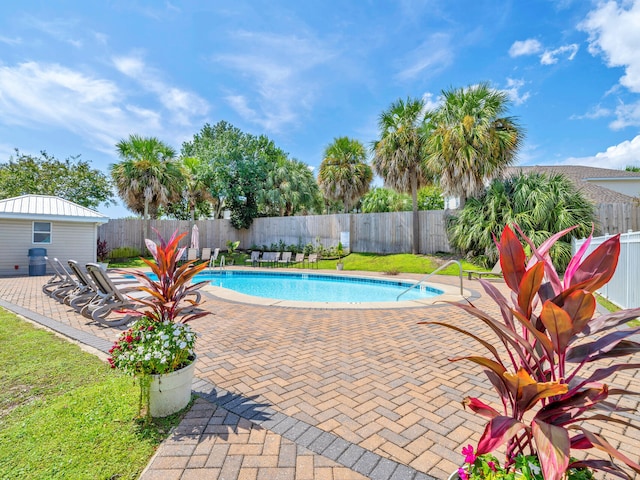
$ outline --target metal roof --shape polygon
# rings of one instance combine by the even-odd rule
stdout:
[[[0,219],[5,218],[39,220],[56,220],[74,222],[105,223],[109,221],[108,217],[100,213],[67,200],[55,196],[35,195],[25,195],[21,196],[0,200]]]

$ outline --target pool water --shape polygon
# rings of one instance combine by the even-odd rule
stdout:
[[[339,302],[354,303],[377,302],[395,302],[397,296],[414,283],[404,281],[373,279],[363,277],[324,275],[304,273],[257,272],[235,271],[226,270],[207,274],[198,274],[193,281],[210,281],[212,285],[229,289],[248,295],[273,299],[313,302]],[[405,293],[399,300],[404,301],[431,298],[445,293],[433,287],[422,285]]]

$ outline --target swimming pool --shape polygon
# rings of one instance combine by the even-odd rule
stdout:
[[[396,302],[396,297],[414,283],[408,281],[377,279],[362,277],[304,273],[264,272],[227,270],[197,275],[193,281],[209,281],[212,286],[225,288],[244,294],[262,298],[304,302],[343,303]],[[409,291],[401,297],[402,301],[427,299],[442,295],[444,291],[426,285],[422,285]]]

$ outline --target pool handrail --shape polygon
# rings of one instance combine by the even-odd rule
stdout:
[[[396,297],[396,301],[398,301],[400,297],[412,289],[416,287],[429,278],[445,268],[446,267],[452,264],[457,264],[459,269],[460,289],[460,295],[463,296],[463,271],[462,266],[460,261],[456,260],[450,260],[445,263],[432,272],[428,274],[402,292]]]

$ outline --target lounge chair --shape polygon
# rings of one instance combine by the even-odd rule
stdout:
[[[276,261],[275,252],[264,252],[261,257],[258,261],[258,264],[261,266],[265,265],[266,266],[271,266]]]
[[[66,277],[65,273],[60,271],[58,265],[54,261],[45,255],[45,259],[51,268],[51,270],[53,273],[52,277],[43,285],[42,290],[46,295],[52,297],[54,291],[66,285],[71,279]]]
[[[209,268],[210,268],[214,267],[219,255],[220,249],[221,248],[215,248],[213,254],[210,258],[208,264],[209,262]]]
[[[310,269],[311,267],[311,265],[314,264],[316,269],[318,268],[318,263],[319,257],[317,253],[313,253],[308,255],[307,264]]]
[[[60,277],[62,277],[64,280],[58,287],[52,290],[49,296],[61,303],[63,303],[66,296],[78,287],[79,283],[77,279],[73,277],[71,273],[67,270],[59,259],[54,258],[51,264]]]
[[[198,253],[197,249],[193,248],[188,248],[187,251],[187,261],[194,261],[198,259]]]
[[[211,248],[207,247],[203,248],[202,249],[201,256],[200,260],[204,262],[209,262],[209,261],[211,258]]]
[[[77,288],[67,294],[64,299],[64,303],[70,306],[80,313],[82,307],[88,303],[96,294],[97,289],[95,285],[91,280],[88,274],[84,272],[75,260],[68,260],[69,267],[76,277],[78,284]]]
[[[501,277],[502,275],[500,260],[494,266],[491,271],[484,271],[466,270],[463,271],[468,274],[468,278],[469,280],[473,279],[474,274],[479,280],[484,276],[497,276]]]
[[[257,250],[255,250],[251,252],[251,254],[250,258],[245,260],[246,263],[249,263],[254,267],[259,264],[261,252]]]
[[[96,288],[95,295],[82,307],[81,312],[82,315],[106,326],[118,326],[126,324],[133,320],[132,315],[121,315],[112,319],[107,318],[111,313],[118,310],[135,309],[137,305],[134,300],[126,295],[135,292],[141,292],[139,286],[128,287],[120,289],[113,282],[109,276],[97,264],[89,263],[86,267],[89,275]]]
[[[283,265],[287,268],[291,263],[292,252],[283,252],[280,259],[276,260],[278,265]]]
[[[302,264],[300,263],[304,264],[305,258],[305,254],[303,253],[297,253],[294,259],[293,261],[292,259],[291,265]]]

